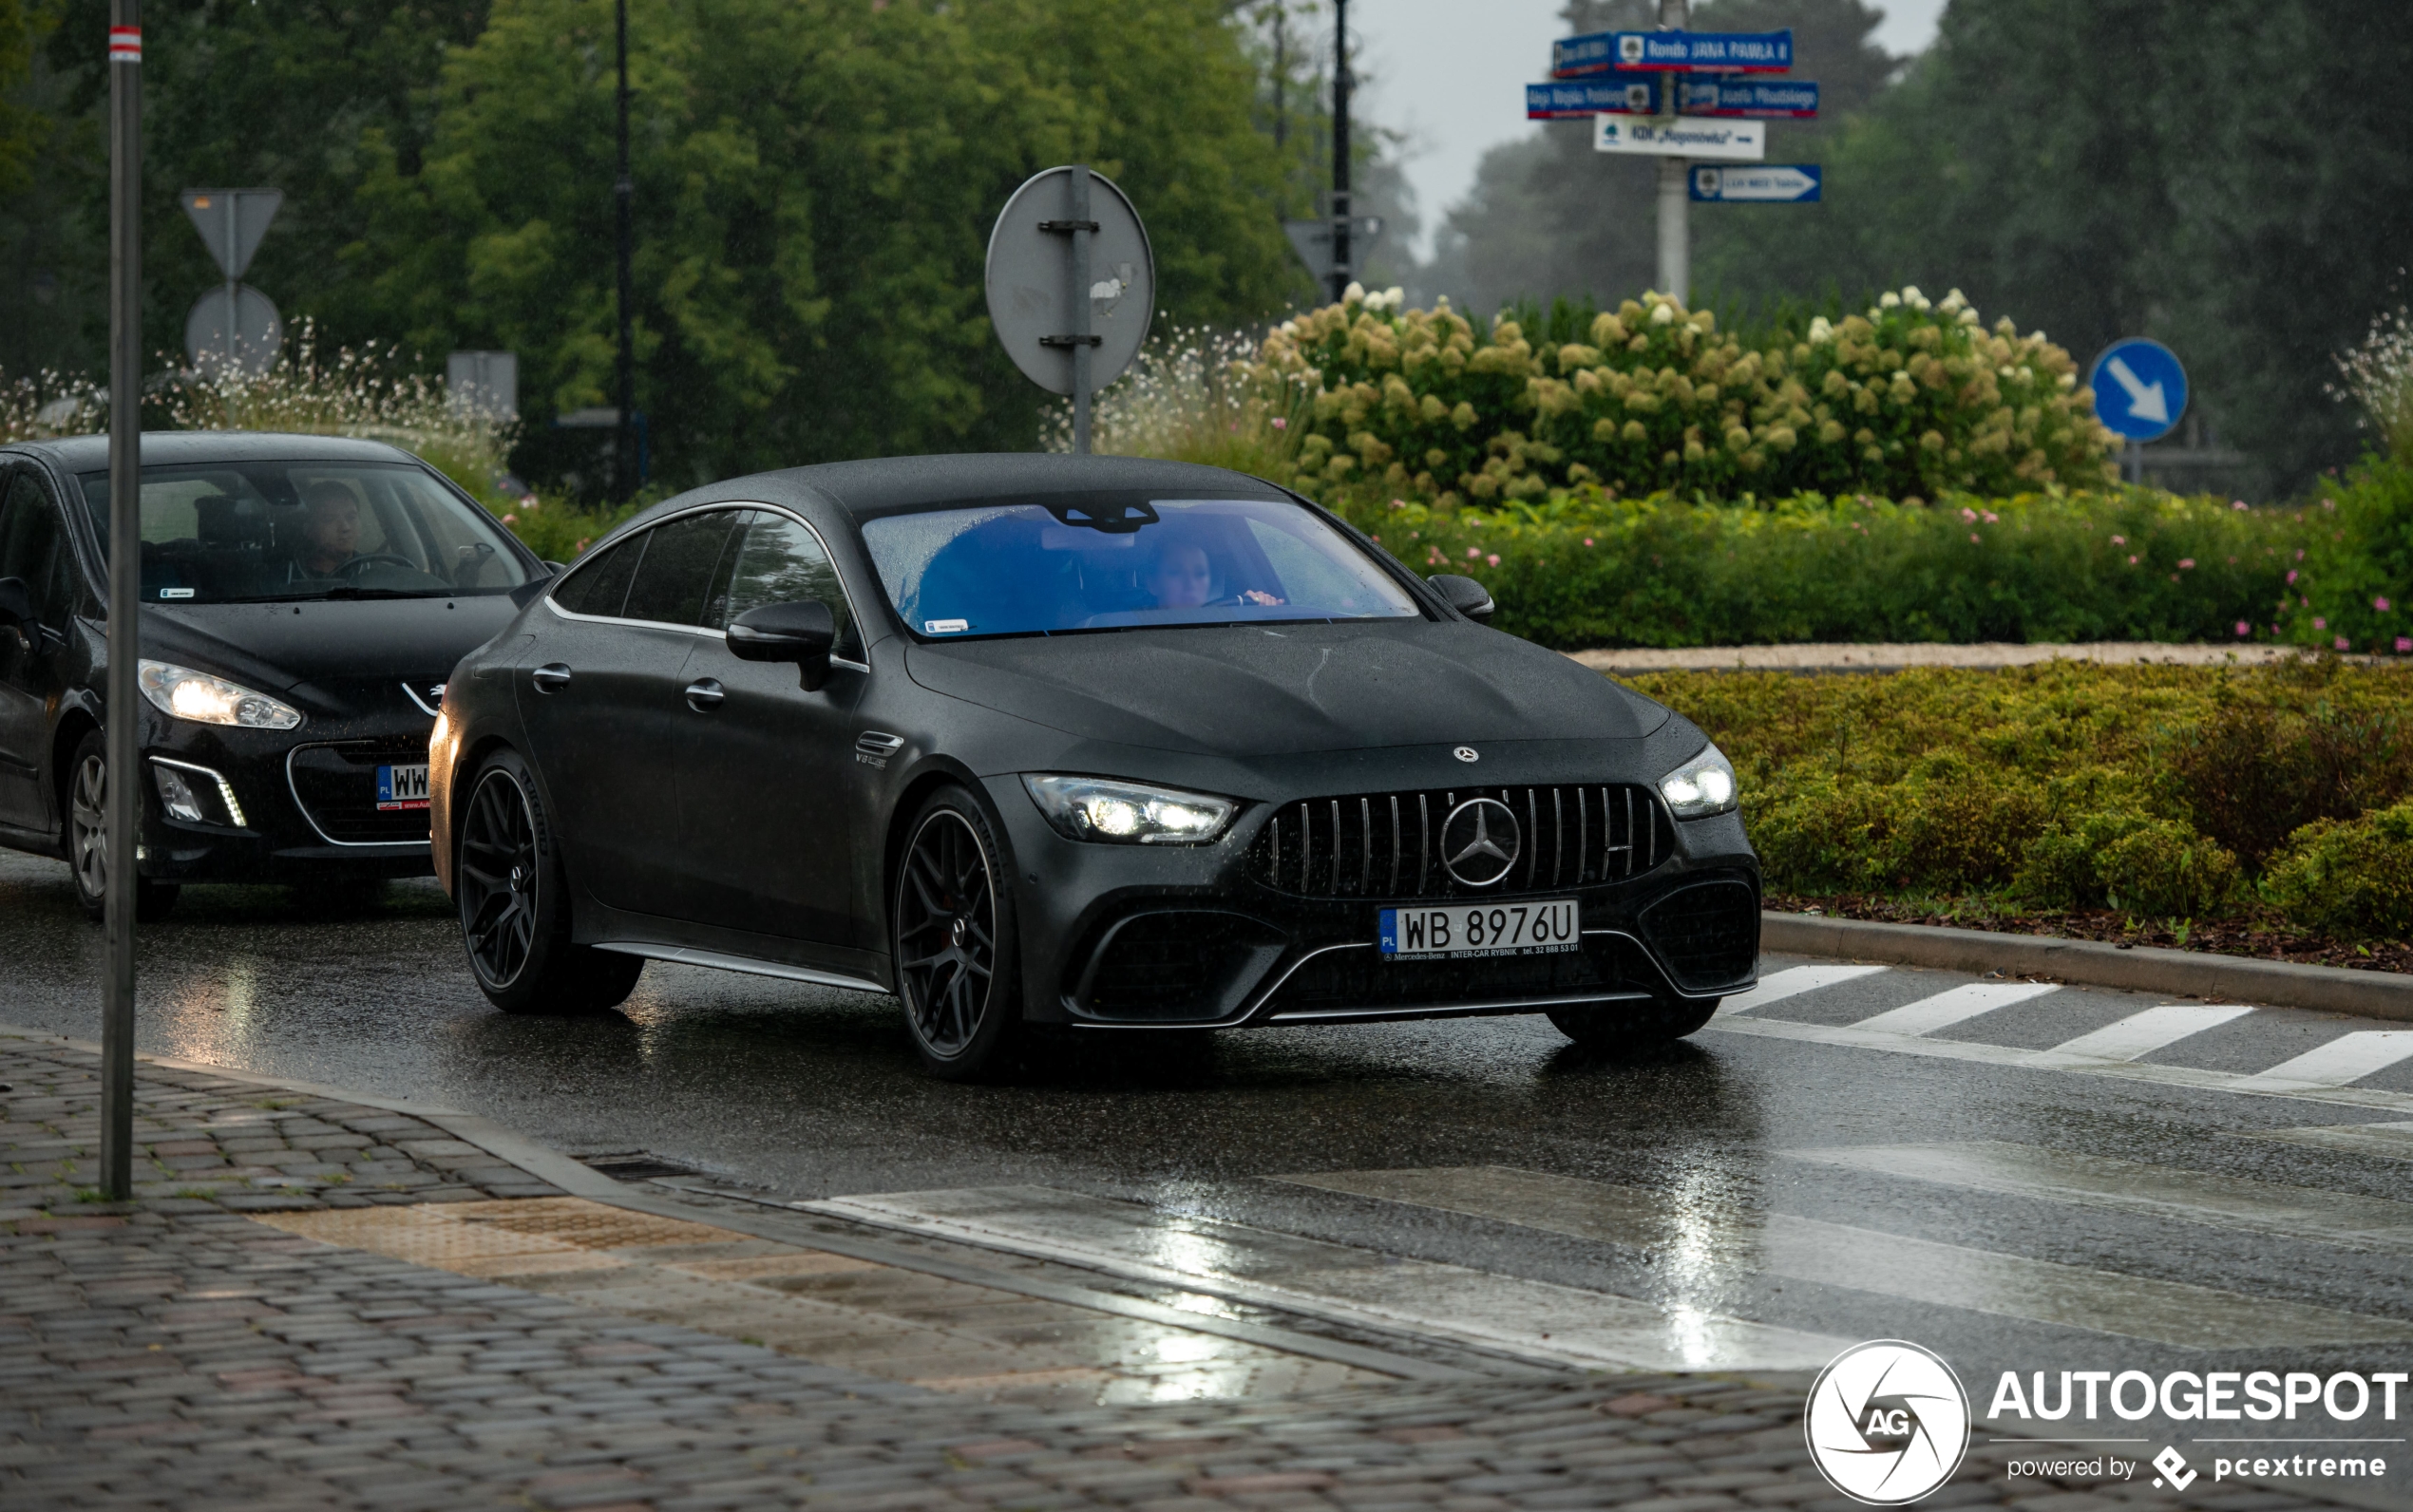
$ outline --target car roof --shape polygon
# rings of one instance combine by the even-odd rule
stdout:
[[[350,438],[291,433],[234,431],[145,431],[142,440],[142,458],[144,465],[176,465],[260,461],[368,462],[389,463],[416,461],[408,453],[386,443]],[[96,435],[13,444],[4,450],[40,457],[64,472],[81,474],[107,469],[109,437]]]
[[[814,503],[829,505],[859,520],[940,506],[1008,499],[1030,501],[1059,496],[1291,499],[1285,489],[1248,475],[1221,467],[1141,458],[1016,453],[969,453],[884,458],[815,464],[742,476],[687,492],[642,512],[613,533],[616,538],[665,515],[707,503],[754,501],[800,506]]]

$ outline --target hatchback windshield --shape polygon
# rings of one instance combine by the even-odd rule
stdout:
[[[923,635],[940,638],[1216,623],[1414,617],[1419,613],[1409,595],[1359,549],[1308,511],[1292,504],[1263,501],[1155,501],[1150,502],[1011,504],[934,510],[868,520],[862,529],[884,586],[906,624]]]
[[[233,463],[143,468],[141,486],[142,596],[147,602],[218,603],[276,599],[452,595],[504,593],[528,579],[498,523],[408,463],[298,462]],[[110,526],[108,475],[93,472],[81,479],[93,527],[106,552]]]

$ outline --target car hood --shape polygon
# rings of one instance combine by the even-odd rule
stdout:
[[[147,657],[221,673],[264,692],[341,697],[344,690],[403,679],[442,681],[461,658],[499,632],[518,611],[508,595],[445,598],[213,605],[170,609],[145,607],[142,618],[143,653]]]
[[[1264,755],[1491,740],[1632,739],[1648,734],[1668,719],[1668,710],[1559,654],[1509,635],[1472,625],[1416,621],[1375,625],[1240,626],[912,645],[906,661],[914,681],[935,691],[1088,738],[1126,745],[1236,755]]]

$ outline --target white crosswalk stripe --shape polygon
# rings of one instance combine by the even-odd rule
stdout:
[[[2061,990],[2056,984],[2021,982],[1977,982],[1966,984],[1858,1022],[1853,1027],[1867,1032],[1921,1036],[1945,1029],[1984,1013]]]
[[[2132,1061],[2254,1011],[2251,1007],[2227,1005],[2163,1005],[2125,1017],[2092,1032],[2073,1038],[2044,1052],[2042,1056],[2072,1055],[2113,1061]]]
[[[2245,1078],[2238,1086],[2239,1090],[2289,1090],[2345,1087],[2413,1056],[2413,1030],[2375,1030],[2349,1033],[2256,1075]]]
[[[1787,1159],[1880,1175],[2240,1231],[2386,1252],[2413,1252],[2413,1204],[2021,1144],[1986,1141],[1784,1150]]]
[[[1834,965],[1788,968],[1761,978],[1755,990],[1724,999],[1716,1012],[1719,1017],[1745,1013],[1780,1000],[1887,971],[1883,965]]]
[[[1650,1370],[1796,1370],[1820,1368],[1851,1341],[1743,1320],[1705,1308],[1665,1307],[1607,1294],[1417,1260],[1052,1188],[998,1187],[854,1196],[792,1205],[799,1209],[1067,1262],[1096,1270],[1340,1321],[1446,1338],[1550,1363]]]
[[[2245,1295],[2236,1293],[2006,1255],[1783,1214],[1736,1214],[1721,1203],[1695,1203],[1679,1195],[1500,1167],[1315,1173],[1283,1178],[1299,1184],[1462,1214],[1652,1253],[1674,1281],[1716,1295],[1722,1276],[1741,1270],[1936,1305],[2194,1348],[2300,1347],[2316,1342],[2413,1340],[2413,1324]]]

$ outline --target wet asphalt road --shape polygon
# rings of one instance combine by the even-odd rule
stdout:
[[[470,1109],[571,1152],[646,1150],[798,1200],[959,1187],[1043,1186],[1757,1321],[1816,1335],[1910,1338],[1947,1353],[1975,1389],[2001,1369],[2404,1370],[2413,1352],[2413,1304],[2405,1284],[2413,1203],[2413,1140],[2390,1155],[2252,1135],[2413,1119],[2413,1057],[2380,1066],[2352,1086],[2404,1097],[2395,1108],[2062,1071],[1714,1028],[1639,1064],[1588,1057],[1538,1017],[1254,1031],[1171,1046],[1087,1041],[1016,1086],[960,1088],[922,1078],[894,1000],[654,963],[624,1011],[583,1019],[513,1019],[492,1012],[470,983],[446,901],[430,883],[407,883],[367,912],[331,917],[281,889],[189,889],[172,918],[143,933],[139,1043],[155,1053]],[[97,1033],[101,934],[77,916],[63,865],[0,854],[0,1023],[89,1039]],[[1269,1177],[1489,1165],[1640,1190],[1661,1206],[1654,1244],[1611,1242],[1491,1216],[1483,1195],[1420,1203],[1328,1191]],[[2269,1010],[2145,1056],[2153,1064],[2251,1074],[2381,1024]],[[2051,1047],[2166,1000],[2073,989],[2042,995],[1935,1032],[1982,1047]],[[1896,1145],[1978,1146],[2107,1160],[2089,1200],[1896,1167]],[[2200,1308],[2209,1349],[2062,1322],[2033,1260],[2099,1272],[2098,1319],[2172,1304],[2156,1282],[2217,1290]],[[1970,982],[1956,974],[1894,970],[1754,1011],[1785,1024],[1844,1026]],[[1813,1264],[1763,1261],[1740,1231],[1793,1219]],[[1934,1264],[1963,1269],[1959,1306],[1922,1297]],[[2360,1319],[2317,1347],[2290,1320],[2341,1314]],[[1804,1158],[1800,1152],[1871,1146],[1866,1159]],[[2205,1194],[2203,1175],[2266,1183]],[[2310,1202],[2314,1219],[2287,1220],[2287,1201]],[[2322,1193],[2380,1201],[2348,1211]]]

